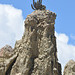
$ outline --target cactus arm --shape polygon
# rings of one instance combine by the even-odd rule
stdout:
[[[40,0],[40,1],[42,5],[42,0]]]
[[[31,5],[32,9],[35,10],[32,4]]]
[[[33,6],[35,3],[35,1],[33,0]]]
[[[42,4],[42,0],[39,0],[39,3]]]

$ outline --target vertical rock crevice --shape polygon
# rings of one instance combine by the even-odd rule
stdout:
[[[9,66],[5,74],[6,75],[10,75],[12,67],[16,61],[17,58],[17,56]]]
[[[31,75],[33,70],[34,70],[34,60],[37,58],[30,58],[31,62],[31,67],[29,71],[28,75]]]

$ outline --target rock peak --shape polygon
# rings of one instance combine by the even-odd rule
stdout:
[[[6,73],[8,75],[8,74],[11,75],[61,75],[61,65],[58,61],[57,54],[56,39],[55,34],[55,30],[54,23],[55,25],[56,14],[48,10],[36,10],[29,15],[27,17],[25,21],[25,29],[22,39],[16,42],[14,50],[14,55],[18,54],[17,55],[19,56],[15,57],[17,56],[13,56],[13,61],[9,67],[7,68]],[[10,59],[12,59],[11,57]]]
[[[48,10],[36,10],[29,15],[27,17],[25,21],[25,31],[23,36],[21,40],[16,42],[15,48],[15,52],[19,52],[19,55],[15,64],[12,69],[11,74],[11,75],[15,75],[19,73],[22,75],[61,75],[61,67],[60,63],[58,63],[57,53],[56,42],[55,32],[54,29],[55,29],[54,27],[56,16],[56,14]],[[17,69],[17,73],[16,71]],[[16,65],[18,66],[15,66]]]

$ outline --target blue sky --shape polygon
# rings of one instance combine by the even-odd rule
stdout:
[[[75,0],[43,0],[43,4],[46,5],[46,9],[54,12],[57,14],[55,26],[56,35],[57,39],[58,57],[60,62],[62,65],[63,68],[66,63],[67,62],[71,59],[74,59],[75,61]],[[23,34],[24,30],[24,25],[23,23],[28,14],[30,14],[35,10],[32,10],[31,5],[32,2],[33,4],[33,0],[0,0],[0,48],[7,44],[12,45],[10,46],[14,47],[15,41],[21,38]]]
[[[46,9],[54,12],[57,14],[56,22],[55,26],[55,30],[59,33],[64,33],[69,36],[70,40],[69,38],[69,44],[71,44],[75,45],[75,41],[74,43],[75,39],[71,37],[71,36],[75,37],[75,0],[43,0],[43,4],[47,5],[46,6]],[[31,9],[31,2],[32,4],[33,0],[0,0],[0,4],[9,4],[16,8],[23,10],[22,11],[23,18],[25,19],[27,15],[31,13],[32,12],[34,11]]]

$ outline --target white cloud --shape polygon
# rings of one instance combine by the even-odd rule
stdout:
[[[75,60],[75,46],[74,45],[70,45],[68,44],[69,38],[66,34],[61,34],[63,33],[58,34],[56,31],[57,42],[58,56],[59,61],[62,65],[62,69],[64,69],[64,67],[68,61],[72,59]]]
[[[23,23],[22,10],[14,8],[14,7],[10,5],[6,5],[0,4],[0,48],[7,44],[12,45],[10,46],[14,46],[16,40],[20,39],[22,37],[23,31]]]

